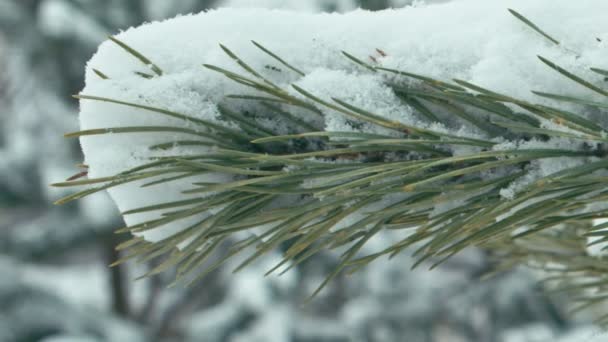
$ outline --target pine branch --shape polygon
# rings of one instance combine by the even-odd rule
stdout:
[[[342,55],[366,72],[390,76],[385,82],[423,122],[438,121],[448,110],[461,125],[474,127],[481,132],[478,139],[396,121],[342,99],[324,97],[292,83],[298,96],[270,81],[223,44],[221,48],[246,74],[241,74],[209,64],[204,67],[248,88],[249,94],[229,94],[225,101],[243,101],[280,114],[277,118],[294,132],[286,135],[251,120],[252,113],[219,106],[222,118],[241,130],[171,111],[109,98],[79,94],[80,101],[100,101],[141,109],[152,115],[164,115],[195,124],[197,128],[176,126],[137,126],[86,130],[65,135],[71,137],[112,133],[136,134],[166,132],[180,133],[189,137],[149,147],[153,150],[192,145],[209,146],[209,153],[198,155],[161,155],[148,163],[110,177],[62,182],[55,186],[76,186],[102,184],[56,201],[63,204],[92,193],[131,182],[145,180],[144,186],[157,186],[190,176],[216,172],[233,176],[231,181],[222,183],[194,182],[184,193],[184,199],[128,210],[123,216],[161,210],[161,217],[122,228],[119,232],[136,234],[171,225],[186,218],[197,218],[197,222],[158,242],[149,242],[137,236],[118,247],[129,252],[115,264],[134,259],[143,262],[160,257],[165,260],[143,276],[152,276],[172,267],[177,268],[177,280],[192,284],[238,255],[253,250],[236,269],[235,273],[285,242],[292,241],[279,264],[267,273],[285,272],[324,250],[342,250],[337,267],[320,285],[313,296],[341,272],[353,272],[381,257],[391,257],[408,249],[413,250],[418,265],[428,263],[432,269],[463,249],[475,246],[489,250],[501,261],[499,270],[521,264],[546,271],[557,290],[573,294],[583,308],[607,302],[608,271],[599,256],[588,253],[586,239],[593,236],[599,243],[608,241],[607,225],[593,227],[590,220],[608,217],[608,210],[590,210],[588,204],[608,199],[608,184],[603,173],[608,167],[604,145],[607,141],[606,127],[583,116],[560,107],[561,102],[601,111],[607,108],[606,103],[569,95],[535,91],[536,96],[557,102],[555,108],[501,94],[463,80],[439,80],[405,71],[372,65],[345,51]],[[326,132],[297,113],[302,110],[316,118],[336,112],[361,125],[381,128],[390,133]],[[361,255],[361,249],[372,237],[386,229],[404,230],[403,239],[373,254]],[[529,180],[529,166],[559,157],[580,161],[579,165]],[[608,97],[604,89],[540,56],[541,61],[562,76],[601,96]],[[571,139],[572,147],[524,147],[526,142]],[[265,47],[253,42],[263,53],[302,77],[305,73]],[[142,55],[112,39],[162,77],[162,71]],[[560,44],[522,15],[510,9],[512,14],[555,44]],[[497,142],[498,135],[512,143],[513,148],[504,148]],[[456,146],[471,148],[468,154],[454,154]],[[513,185],[511,200],[506,200],[503,190]],[[210,255],[222,254],[212,265],[207,264]],[[236,232],[251,232],[247,237],[235,240]],[[283,204],[290,198],[298,198],[298,205]],[[599,317],[599,323],[608,323],[608,315]],[[217,250],[224,243],[231,245],[227,250]],[[436,210],[443,205],[451,209]],[[387,158],[390,153],[400,158]]]

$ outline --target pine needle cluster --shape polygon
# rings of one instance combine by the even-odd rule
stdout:
[[[232,128],[157,107],[83,94],[75,96],[82,101],[106,101],[188,121],[197,127],[157,126],[112,127],[69,133],[68,138],[111,133],[183,132],[193,138],[149,146],[151,150],[164,150],[179,145],[212,146],[212,153],[192,156],[163,156],[111,177],[95,179],[73,179],[54,186],[94,186],[57,201],[62,204],[128,182],[148,180],[147,187],[213,171],[234,175],[236,180],[222,184],[193,183],[186,199],[129,210],[122,215],[163,210],[163,217],[117,230],[135,236],[117,247],[128,252],[118,263],[133,259],[143,262],[163,256],[164,261],[144,276],[156,274],[174,266],[178,280],[193,283],[240,253],[250,253],[234,271],[240,270],[271,250],[283,248],[283,260],[267,273],[285,272],[324,250],[339,250],[339,264],[312,295],[316,294],[340,272],[354,272],[383,256],[390,257],[409,249],[417,259],[417,264],[436,266],[466,248],[473,246],[485,249],[496,259],[496,272],[521,264],[543,270],[549,290],[570,293],[576,310],[595,306],[602,307],[608,300],[608,267],[600,255],[588,253],[588,240],[597,245],[608,241],[608,224],[593,225],[593,220],[608,217],[607,209],[591,210],[588,205],[608,200],[606,128],[576,112],[517,99],[462,80],[439,80],[402,70],[384,68],[344,51],[343,56],[370,73],[386,73],[386,83],[423,121],[438,121],[437,108],[482,130],[490,139],[477,139],[396,122],[337,98],[327,101],[309,90],[293,85],[300,97],[274,84],[227,47],[220,47],[243,70],[240,74],[212,65],[203,66],[255,91],[256,95],[226,95],[227,100],[248,101],[283,121],[292,133],[282,135],[252,119],[250,112],[240,112],[219,104],[221,116],[241,129]],[[321,118],[327,109],[339,112],[356,123],[372,125],[396,132],[396,136],[362,132],[329,132],[289,111],[291,107]],[[527,174],[530,163],[552,158],[590,158],[594,161],[565,169],[528,183],[507,201],[500,190]],[[211,210],[216,213],[161,241],[149,242],[136,234]],[[541,56],[537,57],[550,71],[563,75],[563,82],[572,82],[608,98],[608,91]],[[361,255],[362,246],[382,230],[403,230],[403,239],[373,254]],[[565,94],[535,91],[535,95],[589,110],[606,111],[608,104]],[[144,79],[161,76],[164,71],[149,59],[116,38],[110,39],[150,68],[153,73],[140,75]],[[252,43],[282,72],[306,74],[257,42]],[[570,139],[576,147],[519,148],[516,141],[548,141],[555,138]],[[510,10],[521,22],[560,48],[560,43],[518,12]],[[497,149],[494,136],[515,142],[512,148]],[[469,147],[472,153],[453,155],[454,147]],[[298,198],[298,204],[276,205],[284,198]],[[540,123],[551,121],[560,129],[550,129]],[[592,68],[595,73],[608,77],[608,70]],[[598,322],[608,323],[608,314],[599,314]],[[94,70],[103,79],[109,78],[102,71]],[[209,258],[216,253],[222,254],[219,259]],[[337,224],[350,217],[346,226]],[[435,210],[445,204],[446,210]]]

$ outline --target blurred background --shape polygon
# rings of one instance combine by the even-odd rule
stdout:
[[[27,341],[63,342],[114,341],[226,341],[315,342],[370,341],[447,342],[532,342],[551,341],[574,342],[608,341],[608,334],[580,320],[574,321],[565,314],[563,303],[556,297],[548,298],[539,291],[534,275],[524,270],[515,270],[485,281],[478,278],[491,267],[481,251],[469,251],[451,260],[439,269],[429,272],[424,267],[410,273],[411,257],[404,253],[391,261],[381,260],[356,275],[339,277],[311,303],[303,306],[304,300],[335,265],[336,257],[330,253],[322,254],[281,277],[262,277],[266,270],[278,260],[279,255],[271,255],[234,276],[229,269],[219,269],[196,286],[165,288],[173,279],[171,273],[135,281],[150,265],[128,264],[114,269],[106,266],[119,257],[113,248],[119,240],[111,231],[122,224],[114,206],[103,193],[66,206],[56,207],[51,203],[66,193],[47,185],[74,174],[81,157],[77,141],[63,139],[62,133],[77,130],[77,102],[69,97],[83,88],[84,66],[100,43],[109,35],[140,23],[218,7],[253,7],[284,8],[312,12],[329,11],[346,12],[360,7],[371,10],[408,6],[422,1],[400,0],[52,0],[0,0],[0,342]],[[371,244],[398,238],[386,233]]]

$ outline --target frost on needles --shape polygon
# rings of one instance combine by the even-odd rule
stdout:
[[[176,266],[180,280],[194,281],[239,253],[244,255],[240,268],[289,241],[283,261],[270,271],[283,272],[322,250],[337,250],[341,262],[326,281],[342,271],[353,271],[380,257],[411,250],[421,263],[435,265],[470,245],[485,248],[499,260],[497,270],[522,263],[551,275],[550,287],[585,295],[576,303],[589,306],[607,298],[608,271],[601,250],[608,234],[598,219],[608,216],[606,140],[608,97],[608,35],[608,2],[500,1],[466,0],[377,12],[357,11],[346,14],[308,14],[283,11],[222,9],[143,25],[110,37],[87,64],[85,89],[79,94],[81,131],[67,135],[80,138],[88,175],[55,185],[88,187],[58,202],[63,203],[106,188],[124,216],[126,227],[119,230],[135,237],[117,248],[129,250],[126,258],[148,259],[162,255],[166,258],[151,274]],[[402,239],[369,253],[365,243],[387,229],[402,231]]]

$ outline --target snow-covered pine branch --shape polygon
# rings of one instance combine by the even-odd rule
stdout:
[[[295,265],[320,250],[336,248],[343,252],[337,272],[360,267],[381,256],[394,254],[414,245],[418,258],[438,262],[470,245],[484,246],[511,263],[529,263],[534,267],[576,270],[578,275],[557,277],[569,289],[580,290],[580,279],[596,282],[591,300],[597,300],[607,276],[598,253],[585,250],[586,235],[602,239],[605,232],[591,229],[590,220],[606,216],[606,96],[608,22],[604,19],[608,4],[603,1],[566,2],[509,0],[505,1],[466,0],[377,12],[357,11],[346,14],[308,14],[283,11],[222,9],[144,25],[119,34],[102,44],[87,66],[86,85],[79,97],[81,131],[68,136],[80,137],[89,178],[57,184],[63,186],[95,184],[99,187],[68,197],[62,203],[106,188],[124,215],[126,229],[137,237],[120,247],[133,249],[132,257],[168,256],[154,273],[174,265],[185,279],[196,279],[207,257],[219,246],[230,245],[221,262],[240,252],[252,254],[242,266],[264,253],[290,241],[282,266]],[[359,255],[360,248],[383,229],[403,229],[403,240],[369,255]]]

